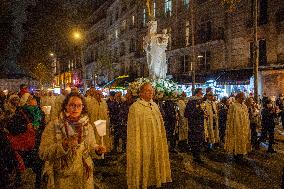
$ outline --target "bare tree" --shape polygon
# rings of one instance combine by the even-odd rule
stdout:
[[[112,54],[108,48],[104,45],[104,48],[103,46],[98,54],[97,60],[95,61],[93,74],[94,76],[103,75],[108,79],[109,79],[109,76],[115,72],[117,70],[115,65],[116,59]]]

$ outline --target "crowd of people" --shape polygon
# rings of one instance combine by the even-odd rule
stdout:
[[[40,91],[34,94],[28,91],[28,85],[20,85],[20,92],[1,93],[0,98],[1,139],[0,160],[0,188],[17,188],[29,183],[29,188],[75,188],[94,188],[93,169],[93,161],[104,158],[103,154],[108,153],[114,156],[120,153],[126,154],[127,164],[127,188],[146,188],[150,186],[161,187],[164,183],[172,182],[169,154],[183,152],[192,154],[194,163],[203,164],[201,152],[211,152],[218,149],[224,149],[228,154],[232,154],[237,163],[241,162],[244,157],[253,150],[258,150],[268,137],[268,153],[276,153],[273,147],[274,141],[274,132],[277,121],[280,118],[284,127],[284,98],[281,94],[275,102],[266,96],[261,99],[261,103],[257,104],[251,96],[246,96],[241,92],[234,95],[217,100],[211,88],[206,89],[205,96],[201,88],[197,88],[193,96],[187,98],[184,92],[178,99],[167,99],[161,100],[155,99],[154,90],[150,83],[146,83],[141,86],[139,97],[135,98],[129,90],[124,97],[121,92],[110,92],[108,97],[103,96],[102,92],[92,87],[84,95],[80,94],[77,88],[62,89],[61,94],[56,96],[51,91],[47,92]],[[96,120],[106,120],[106,136],[100,137],[95,125]],[[33,173],[36,177],[32,180],[28,173]],[[46,111],[46,107],[51,107],[50,111]],[[31,179],[30,184],[26,179]]]

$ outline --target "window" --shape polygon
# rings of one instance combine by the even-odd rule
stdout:
[[[146,25],[146,9],[144,7],[143,12],[143,27],[147,26]]]
[[[259,39],[259,65],[262,66],[266,65],[267,64],[267,60],[266,47],[267,49],[266,45],[266,41],[265,39],[261,39],[260,41]]]
[[[130,45],[129,50],[130,54],[131,53],[135,51],[136,47],[135,40],[132,38],[131,37],[130,43],[129,47]]]
[[[115,20],[118,20],[119,16],[119,11],[116,11]]]
[[[265,39],[261,39],[260,41],[259,39],[259,55],[258,53],[259,65],[262,66],[263,66],[267,64],[267,55],[266,50],[267,52],[266,47],[267,49],[266,45],[266,41]],[[253,42],[250,42],[250,66],[253,66]]]
[[[210,51],[203,51],[205,52],[201,52],[198,56],[199,61],[200,69],[203,70],[207,71],[210,70],[211,66],[210,65],[210,59],[211,55]]]
[[[156,0],[154,0],[153,5],[153,16],[156,17]]]
[[[268,16],[267,12],[268,6],[268,1],[266,0],[260,0],[259,16],[259,23],[260,25],[267,24],[268,20]]]
[[[115,33],[115,38],[118,39],[118,30],[116,28]]]
[[[169,38],[168,41],[168,50],[171,50],[172,46],[172,33],[171,35],[172,31],[170,27],[167,31],[168,31]]]
[[[198,30],[198,43],[204,43],[210,41],[212,38],[212,25],[210,21],[205,22],[201,23],[201,24]]]
[[[180,73],[187,73],[189,70],[189,56],[187,55],[182,55],[184,56],[180,56]]]
[[[172,7],[172,0],[165,0],[165,13],[170,15],[171,17]]]
[[[109,19],[109,22],[110,26],[113,24],[112,15],[111,15]]]
[[[268,23],[268,12],[267,14],[268,8],[268,1],[266,0],[259,0],[258,9],[259,9],[258,16],[258,25],[263,25]],[[251,20],[250,18],[248,26],[251,27],[253,26],[254,18],[254,13],[253,15],[254,11],[255,7],[254,7],[255,5],[254,4],[255,0],[251,0],[251,6],[250,10],[251,14],[250,13]]]
[[[120,46],[120,56],[124,56],[125,54],[125,45],[123,41]]]
[[[126,20],[123,20],[121,26],[121,31],[120,29],[121,33],[124,33],[125,29],[126,31],[127,24]]]
[[[190,44],[190,28],[189,21],[186,21],[185,34],[185,42],[186,46],[189,46]]]
[[[183,4],[185,8],[189,8],[189,0],[183,0]]]
[[[134,27],[135,23],[135,16],[133,14],[132,19],[132,24]]]

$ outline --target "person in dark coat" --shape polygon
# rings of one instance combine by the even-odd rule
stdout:
[[[261,113],[262,117],[261,124],[262,127],[261,136],[258,142],[258,144],[266,140],[267,134],[269,137],[269,142],[268,153],[273,153],[277,152],[273,149],[274,139],[275,120],[275,119],[277,116],[276,109],[273,107],[271,99],[266,102],[268,103],[264,105],[264,108]]]
[[[170,152],[174,153],[178,152],[175,150],[176,144],[177,136],[175,132],[176,125],[177,121],[177,106],[174,101],[170,100],[166,100],[163,107],[164,115],[165,113],[164,119],[164,123],[167,135],[167,140],[170,141]]]
[[[122,93],[121,92],[117,92],[115,95],[114,100],[113,102],[109,102],[110,120],[110,126],[113,132],[114,139],[114,143],[113,152],[116,153],[118,152],[119,142],[120,137],[121,139],[121,119],[119,115],[119,111],[121,110],[122,102],[122,96],[121,98]]]
[[[223,97],[221,101],[219,107],[219,134],[221,143],[224,144],[225,140],[225,136],[226,126],[227,118],[229,106],[229,101],[227,97]]]
[[[202,90],[201,88],[197,88],[195,92],[195,96],[191,97],[188,102],[185,111],[184,115],[187,119],[188,117],[189,127],[189,132],[188,139],[191,150],[193,156],[193,160],[198,163],[204,163],[201,159],[200,153],[205,141],[204,130],[204,116],[205,116],[203,104],[203,97]]]

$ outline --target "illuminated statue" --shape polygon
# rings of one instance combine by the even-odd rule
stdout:
[[[146,53],[148,67],[149,69],[149,75],[151,79],[165,79],[167,71],[166,54],[165,50],[166,52],[169,37],[167,33],[167,30],[163,30],[163,34],[157,34],[157,21],[151,20],[153,21],[149,21],[148,26],[148,32],[147,36],[144,37],[143,46]]]

